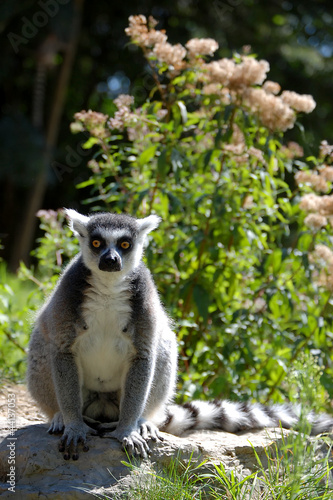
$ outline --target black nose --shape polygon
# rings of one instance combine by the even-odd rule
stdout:
[[[103,271],[112,272],[120,271],[122,268],[122,263],[120,255],[114,250],[109,250],[102,255],[101,255],[99,263],[99,269]]]
[[[104,259],[105,263],[112,265],[116,263],[118,259],[116,258],[118,257],[108,254],[110,255],[106,255]]]

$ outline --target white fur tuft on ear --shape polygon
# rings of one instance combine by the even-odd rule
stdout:
[[[81,237],[87,236],[87,231],[86,227],[89,220],[89,216],[85,216],[77,212],[76,210],[72,209],[64,209],[66,215],[69,220],[69,226],[76,236],[83,236]]]
[[[139,226],[139,230],[140,236],[144,236],[146,235],[153,230],[157,228],[162,219],[159,216],[155,215],[151,215],[143,219],[138,219],[137,222]]]

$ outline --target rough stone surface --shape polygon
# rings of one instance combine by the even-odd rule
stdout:
[[[16,478],[15,498],[28,500],[38,499],[86,499],[91,493],[106,495],[114,499],[114,488],[122,477],[130,480],[133,472],[121,462],[128,459],[117,441],[106,437],[89,437],[90,450],[86,453],[81,453],[78,461],[65,461],[57,448],[59,437],[49,435],[47,431],[48,425],[39,423],[27,425],[21,418],[19,425],[24,425],[11,436],[3,430],[0,448],[0,497],[5,498],[13,498],[13,494],[8,489],[7,479],[9,451],[8,444],[15,442],[15,472]],[[256,461],[250,441],[260,456],[264,460],[264,447],[272,443],[274,433],[263,432],[234,435],[222,432],[201,431],[193,433],[181,438],[166,434],[164,443],[152,444],[152,453],[149,460],[141,461],[143,468],[152,468],[167,466],[171,458],[180,453],[182,461],[188,461],[191,455],[194,461],[206,458],[218,463],[222,462],[228,468],[245,473],[254,470]],[[277,440],[281,431],[277,430]],[[4,429],[6,422],[1,422]]]

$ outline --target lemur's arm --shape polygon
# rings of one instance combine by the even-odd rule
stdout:
[[[82,398],[77,367],[72,353],[65,353],[58,351],[52,355],[52,372],[57,399],[61,412],[64,425],[64,430],[59,447],[59,451],[64,453],[64,458],[68,460],[71,456],[74,460],[78,458],[78,444],[82,443],[84,452],[88,450],[86,443],[87,437],[87,433],[98,434],[84,423],[82,416]],[[52,432],[53,428],[51,423],[50,432]]]
[[[57,399],[63,418],[65,426],[69,424],[83,422],[82,413],[81,409],[82,405],[81,387],[80,387],[78,371],[73,354],[69,352],[62,352],[58,350],[51,355],[52,363],[52,373]]]
[[[49,305],[46,324],[50,339],[51,365],[52,376],[57,400],[64,426],[64,432],[60,442],[59,450],[64,452],[64,458],[69,459],[71,455],[73,459],[78,459],[78,443],[83,443],[83,450],[87,449],[86,440],[87,432],[97,434],[84,423],[82,415],[82,390],[73,347],[78,333],[77,328],[82,328],[82,320],[80,309],[84,289],[87,285],[86,278],[89,273],[79,256],[66,270],[61,283],[56,290],[52,301]],[[56,432],[57,428],[56,422],[52,421],[49,432]]]
[[[116,429],[111,435],[116,438],[127,448],[130,453],[133,453],[135,448],[138,450],[139,454],[145,457],[149,449],[147,442],[147,437],[141,435],[142,416],[149,392],[151,384],[153,369],[153,363],[152,359],[146,359],[136,356],[133,360],[129,369],[124,385],[123,393],[120,404],[120,410],[119,421]]]
[[[123,395],[120,404],[120,411],[118,428],[119,430],[130,429],[136,429],[138,425],[138,421],[142,416],[147,400],[151,383],[152,376],[154,368],[154,361],[151,355],[145,358],[143,357],[137,356],[133,359],[126,378],[123,391]]]

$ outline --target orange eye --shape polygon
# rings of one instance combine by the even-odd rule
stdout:
[[[101,244],[100,240],[94,240],[93,239],[92,244],[95,248],[99,248]]]
[[[123,241],[120,245],[122,249],[128,249],[130,247],[130,243],[127,241]]]

